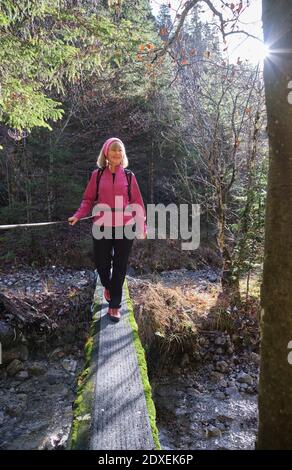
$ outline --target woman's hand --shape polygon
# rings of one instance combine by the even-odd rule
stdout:
[[[147,237],[147,232],[142,232],[144,233],[138,233],[137,235],[137,239],[146,239]]]
[[[72,216],[73,217],[68,218],[68,221],[70,225],[74,225],[80,220],[76,217]]]

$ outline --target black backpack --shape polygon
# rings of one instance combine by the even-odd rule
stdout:
[[[132,171],[128,169],[124,169],[124,170],[126,174],[128,185],[128,192],[129,202],[131,202],[131,181],[133,172]],[[99,186],[99,182],[103,172],[105,170],[105,166],[104,168],[98,168],[97,174],[96,187],[96,201],[98,201],[98,200],[99,192],[98,194]]]

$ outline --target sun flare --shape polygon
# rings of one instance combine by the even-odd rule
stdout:
[[[265,44],[261,42],[259,42],[259,45],[254,49],[255,61],[256,62],[261,62],[266,58],[268,57],[270,52],[269,47]]]

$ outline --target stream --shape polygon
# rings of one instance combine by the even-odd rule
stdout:
[[[151,383],[157,414],[157,422],[161,446],[163,450],[190,449],[254,449],[257,429],[257,388],[259,357],[257,348],[249,348],[245,351],[235,352],[232,337],[225,332],[221,332],[215,335],[210,334],[200,338],[199,359],[197,367],[191,370],[189,366],[189,358],[185,355],[181,365],[174,367],[171,376],[155,377]],[[0,449],[50,449],[65,449],[69,435],[72,419],[72,404],[76,396],[77,378],[83,367],[83,347],[90,324],[89,318],[83,319],[77,329],[72,331],[65,341],[37,350],[30,350],[29,343],[24,341],[6,351],[4,355],[5,362],[0,367],[0,424],[1,428]],[[44,291],[44,275],[52,290],[61,284],[71,288],[88,289],[85,302],[90,304],[92,292],[92,271],[84,269],[81,271],[51,267],[45,271],[28,268],[13,274],[5,273],[0,274],[0,289],[24,290],[32,295],[36,292],[40,293]],[[198,271],[181,270],[160,273],[160,280],[169,286],[178,284],[187,280],[193,283],[195,289],[205,289],[207,283],[219,283],[219,273],[215,270],[209,269]],[[3,334],[3,320],[9,321],[0,311],[0,334]]]

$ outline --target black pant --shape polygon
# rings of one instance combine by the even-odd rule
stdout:
[[[128,261],[133,242],[134,240],[127,239],[123,232],[123,238],[119,239],[115,238],[115,230],[113,227],[112,234],[112,239],[107,238],[95,239],[92,234],[93,243],[93,252],[95,265],[101,281],[102,285],[110,291],[111,299],[109,303],[109,307],[114,308],[121,308],[122,290],[126,274]],[[112,276],[110,276],[111,272],[111,264],[112,268]]]

